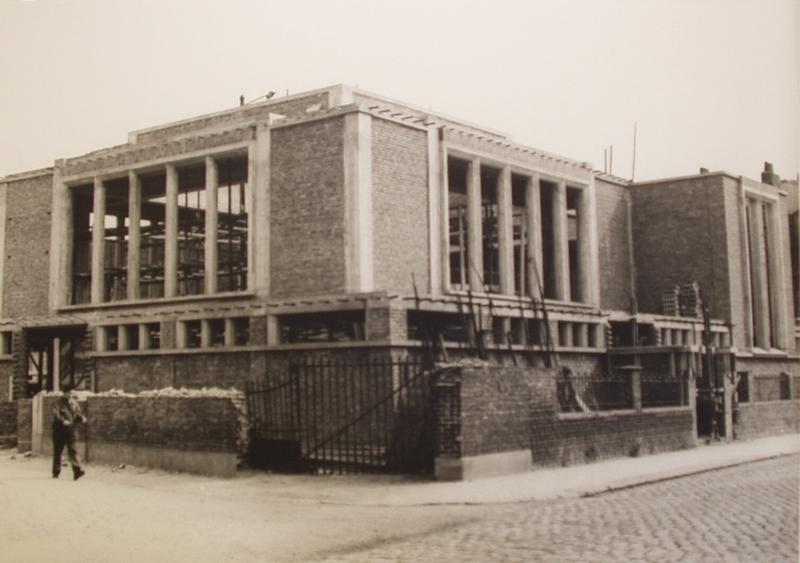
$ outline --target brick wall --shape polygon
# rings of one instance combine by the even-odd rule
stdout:
[[[718,175],[708,175],[685,179],[631,187],[633,206],[633,235],[638,305],[641,312],[661,313],[661,293],[667,286],[697,281],[705,298],[711,305],[712,318],[730,320],[731,312],[725,202],[722,177]]]
[[[618,310],[629,310],[633,290],[631,286],[631,256],[630,225],[628,208],[631,198],[628,188],[597,179],[595,183],[596,191],[596,204],[598,239],[600,298],[601,307],[605,309]]]
[[[502,367],[482,368],[452,368],[440,377],[434,393],[434,408],[437,418],[437,455],[454,458],[530,449],[534,465],[564,465],[588,462],[603,458],[640,455],[686,448],[694,445],[693,414],[691,408],[687,407],[590,413],[558,413],[554,370]]]
[[[12,378],[15,372],[15,363],[10,359],[6,360],[0,360],[0,401],[11,401],[13,397],[9,396],[9,379]]]
[[[735,412],[734,425],[734,431],[736,439],[750,439],[783,434],[800,432],[800,400],[787,400],[785,401],[776,401],[741,403]]]
[[[271,292],[273,297],[342,293],[345,286],[344,208],[343,162],[343,118],[333,118],[273,130],[271,137]]]
[[[8,182],[5,234],[6,253],[3,286],[3,315],[7,318],[14,318],[34,316],[43,316],[48,313],[49,295],[49,260],[52,194],[52,173]]]
[[[253,369],[253,363],[259,354],[255,352],[242,351],[238,352],[216,353],[167,354],[140,356],[103,356],[95,358],[95,372],[96,390],[100,392],[116,389],[131,393],[167,387],[195,389],[205,387],[236,388],[243,389],[245,381],[260,372]]]
[[[203,451],[237,452],[239,447],[240,422],[235,405],[230,399],[199,397],[121,397],[89,396],[86,407],[89,442],[116,443],[148,447]]]
[[[16,423],[17,429],[17,448],[18,452],[26,452],[31,450],[32,442],[32,403],[31,399],[20,399],[16,401],[17,413],[17,419]]]
[[[0,401],[0,437],[16,435],[17,431],[17,405],[15,402],[7,401]]]
[[[372,118],[373,230],[374,276],[376,289],[411,294],[413,272],[419,293],[426,293],[429,285],[429,273],[427,155],[427,133],[377,118]]]

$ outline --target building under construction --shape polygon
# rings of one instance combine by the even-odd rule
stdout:
[[[236,387],[291,358],[316,357],[360,359],[414,356],[443,362],[476,357],[498,365],[564,365],[576,372],[612,372],[619,366],[639,365],[674,374],[701,369],[707,356],[727,375],[772,376],[798,375],[797,262],[797,182],[781,182],[768,164],[760,180],[710,171],[655,181],[634,182],[596,171],[588,164],[515,143],[506,135],[340,84],[133,132],[124,144],[56,161],[52,167],[0,177],[0,306],[2,399],[15,400],[70,382],[96,391],[208,386]]]

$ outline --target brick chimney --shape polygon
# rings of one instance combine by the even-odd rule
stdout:
[[[778,175],[774,173],[773,168],[773,164],[765,161],[764,166],[764,170],[761,175],[761,179],[762,183],[769,184],[775,186],[780,186],[780,179]]]

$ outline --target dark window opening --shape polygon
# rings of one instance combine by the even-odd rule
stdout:
[[[92,184],[71,188],[73,233],[72,272],[72,285],[71,304],[78,304],[89,303],[91,299],[92,230],[94,222],[93,211],[94,201]]]
[[[482,247],[483,257],[483,269],[481,273],[483,290],[489,292],[499,292],[500,288],[499,253],[499,238],[498,199],[497,194],[500,171],[486,166],[481,166],[480,174],[481,180]]]
[[[468,318],[457,313],[435,312],[428,311],[408,310],[407,315],[407,335],[409,340],[429,341],[435,344],[440,339],[446,342],[455,342],[464,343],[468,341],[467,335],[470,329]]]
[[[185,341],[185,348],[200,348],[202,344],[202,324],[200,320],[193,320],[191,321],[184,321]]]
[[[450,271],[449,276],[451,288],[464,290],[468,288],[469,275],[468,270],[469,265],[468,242],[467,191],[467,176],[470,166],[468,162],[448,157],[448,195],[449,217],[448,230]]]
[[[233,326],[234,346],[246,346],[249,342],[249,317],[243,317],[241,318],[236,318],[232,319]]]
[[[161,328],[160,323],[149,323],[145,324],[148,342],[146,348],[149,349],[160,349],[161,345]]]
[[[166,221],[166,177],[164,172],[151,175],[144,175],[140,176],[142,195],[140,232],[139,294],[142,299],[164,297],[164,280]]]
[[[211,347],[221,347],[225,345],[225,319],[211,319],[208,321],[209,337],[209,343]]]
[[[279,316],[280,334],[280,343],[303,343],[356,341],[364,339],[364,311],[341,311],[329,313],[314,313],[290,315]]]
[[[554,192],[558,187],[554,184],[543,180],[540,185],[540,199],[542,223],[541,225],[542,247],[542,280],[544,297],[551,299],[555,299],[557,295],[556,290],[555,251],[555,246],[553,236],[553,206],[555,202],[554,196]]]
[[[106,212],[103,218],[98,217],[98,221],[102,220],[104,224],[104,293],[103,302],[122,300],[127,299],[127,280],[129,196],[129,183],[127,177],[106,181],[104,185],[106,204]]]
[[[177,241],[178,249],[177,272],[177,295],[201,295],[205,289],[205,218],[206,202],[205,179],[205,165],[201,164],[178,169],[178,193],[177,197],[178,219]]]
[[[217,211],[218,215],[217,234],[218,256],[218,291],[239,291],[247,289],[248,219],[248,204],[246,196],[246,188],[248,169],[247,157],[238,157],[218,161]]]
[[[135,325],[123,325],[122,329],[125,334],[125,350],[138,350],[140,346],[139,345],[139,326],[134,324]]]
[[[531,179],[513,173],[511,177],[512,197],[512,212],[514,279],[514,290],[516,295],[529,295],[528,289],[530,284],[528,272],[528,248],[530,244],[530,226],[528,225],[526,208],[527,200],[527,186]],[[533,279],[534,288],[536,284]]]

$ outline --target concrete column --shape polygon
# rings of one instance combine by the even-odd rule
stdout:
[[[467,208],[468,238],[468,262],[467,266],[469,285],[472,291],[484,291],[482,280],[483,270],[483,255],[482,251],[483,240],[482,205],[481,191],[480,160],[476,158],[469,163],[467,175]]]
[[[53,362],[52,370],[53,376],[53,391],[59,391],[60,389],[61,368],[60,357],[60,337],[55,337],[52,344],[53,348],[53,354],[52,352]]]
[[[50,245],[49,292],[49,303],[51,312],[61,305],[71,304],[74,227],[73,223],[72,194],[70,188],[61,181],[61,173],[64,161],[59,159],[55,164],[53,172],[52,213],[52,223]],[[0,279],[4,279],[3,268],[4,260],[0,260]],[[0,256],[7,256],[4,249]],[[0,197],[5,198],[0,190]]]
[[[164,297],[173,297],[177,296],[177,274],[178,252],[177,236],[178,222],[178,176],[176,167],[172,165],[166,165],[166,195],[165,218],[165,252],[164,275]]]
[[[121,350],[129,350],[131,344],[128,338],[128,332],[125,325],[118,325],[117,329],[118,349]]]
[[[248,286],[261,296],[268,296],[270,292],[270,251],[271,231],[270,206],[271,164],[270,160],[271,138],[271,131],[268,123],[258,125],[256,129],[256,137],[255,142],[251,144],[248,150],[248,185],[252,190],[251,204],[248,216],[249,223],[248,254],[250,261],[248,265]]]
[[[589,325],[586,323],[578,323],[577,333],[577,339],[575,339],[574,344],[575,346],[584,348],[588,346],[589,340]]]
[[[553,239],[556,299],[564,301],[570,301],[570,279],[568,245],[567,214],[566,182],[562,180],[557,183],[553,194],[552,203],[552,211]]]
[[[600,305],[599,243],[598,238],[596,188],[594,174],[590,174],[588,186],[584,188],[579,211],[585,218],[585,225],[580,229],[585,241],[585,256],[582,255],[582,262],[586,278],[586,291],[583,296],[585,302],[596,306]]]
[[[750,240],[754,315],[755,335],[755,346],[766,349],[770,347],[769,343],[770,335],[769,308],[769,301],[767,281],[767,270],[765,250],[763,211],[762,203],[757,200],[752,200],[749,205],[750,225],[749,235]]]
[[[526,215],[528,239],[527,254],[528,294],[534,298],[541,300],[543,296],[543,286],[544,282],[542,266],[543,261],[542,254],[542,245],[540,183],[540,178],[538,174],[534,174],[528,181],[526,187]]]
[[[267,345],[272,346],[280,344],[280,325],[278,315],[266,315],[266,325]]]
[[[104,279],[105,263],[105,225],[106,203],[106,189],[104,184],[100,178],[94,178],[94,187],[93,217],[92,228],[91,302],[95,304],[104,302],[105,281]]]
[[[500,294],[511,295],[515,294],[514,281],[514,257],[513,234],[513,216],[511,170],[509,166],[505,166],[500,172],[497,188],[498,222],[498,229],[499,261],[498,259]]]
[[[177,321],[175,324],[175,336],[174,340],[175,348],[181,349],[185,349],[187,346],[187,329],[186,322],[182,321]]]
[[[373,250],[372,176],[372,118],[368,114],[358,112],[347,114],[344,121],[344,173],[345,207],[345,241],[346,287],[348,292],[367,292],[372,290],[374,285]]]
[[[127,253],[127,297],[130,301],[140,298],[140,283],[141,221],[141,206],[142,198],[140,177],[132,170],[129,174],[129,203],[128,207],[129,219]]]
[[[665,346],[672,346],[672,330],[668,328],[663,328],[665,329],[661,329],[662,333],[662,345]]]
[[[96,351],[104,352],[108,350],[108,344],[107,340],[106,327],[102,326],[99,326],[94,328],[95,334],[95,347]]]
[[[202,319],[201,322],[201,342],[200,346],[203,348],[207,348],[211,347],[212,340],[212,336],[211,321],[208,319]]]
[[[442,290],[442,271],[448,271],[441,268],[443,249],[448,247],[441,245],[441,222],[447,223],[446,216],[442,213],[441,202],[440,192],[447,192],[447,182],[442,183],[442,167],[446,168],[446,160],[442,162],[442,152],[438,128],[430,128],[427,132],[428,190],[429,257],[430,263],[429,280],[429,290],[432,295],[440,295]]]
[[[139,341],[139,349],[142,350],[150,349],[152,346],[152,342],[150,337],[150,333],[148,329],[148,325],[144,323],[138,325]]]
[[[226,347],[230,347],[235,345],[235,330],[234,319],[230,318],[226,318],[224,322],[225,322],[224,333],[224,343]]]
[[[592,252],[592,244],[596,242],[592,228],[590,201],[589,186],[580,190],[577,207],[577,241],[579,259],[578,288],[580,302],[594,304],[594,295],[593,286],[594,282]]]
[[[204,265],[205,293],[210,294],[216,293],[218,289],[218,200],[217,196],[218,186],[218,167],[213,157],[207,156],[205,160],[205,193],[206,199],[205,222]]]

